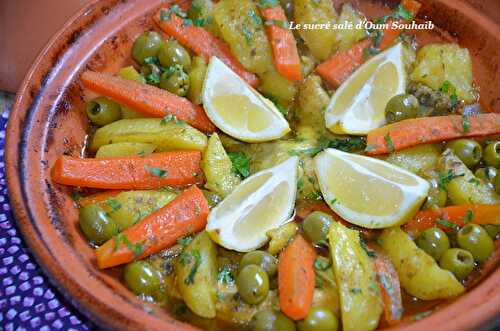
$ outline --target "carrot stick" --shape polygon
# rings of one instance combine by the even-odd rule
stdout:
[[[105,189],[156,189],[166,186],[181,186],[199,183],[203,182],[202,171],[200,167],[201,155],[200,151],[173,151],[162,153],[156,153],[143,157],[132,156],[128,157],[95,159],[91,158],[84,159],[67,156],[62,156],[56,161],[52,170],[52,178],[54,182],[65,185]]]
[[[191,233],[201,231],[205,227],[207,218],[209,211],[208,204],[200,189],[195,186],[192,186],[184,191],[168,204],[148,216],[142,220],[105,243],[95,250],[98,267],[102,269],[111,267],[130,262],[135,259],[141,259],[171,246],[175,244],[177,239]]]
[[[317,66],[316,71],[322,78],[326,80],[335,87],[339,86],[350,76],[352,72],[364,62],[364,54],[363,56],[364,49],[370,46],[372,42],[370,39],[364,39],[356,44],[351,48],[337,53],[329,59]]]
[[[500,205],[458,205],[456,206],[450,206],[435,210],[432,209],[419,211],[411,221],[403,225],[403,229],[413,235],[415,235],[431,227],[437,226],[447,232],[453,229],[444,225],[451,223],[461,227],[467,222],[478,224],[487,224],[500,225]],[[439,220],[442,220],[446,222],[440,222]]]
[[[389,28],[383,29],[383,35],[379,47],[382,51],[386,49],[393,44],[395,40],[399,37],[402,32],[402,29],[396,29],[392,27],[393,22],[404,23],[407,21],[401,20],[389,20],[385,23],[387,23]],[[413,17],[415,17],[420,9],[421,3],[417,1],[413,0],[402,0],[401,5],[412,14]]]
[[[198,55],[203,57],[208,64],[212,56],[216,56],[253,87],[256,87],[259,83],[257,76],[246,70],[240,62],[232,55],[229,47],[221,40],[211,34],[211,33],[200,27],[191,25],[184,25],[183,19],[174,14],[170,14],[170,17],[165,18],[164,16],[168,16],[168,8],[161,8],[154,17],[155,22],[160,28],[164,32],[175,39],[184,46],[188,48]]]
[[[296,44],[296,41],[291,30],[285,27],[278,26],[273,22],[286,22],[287,20],[285,13],[281,6],[279,5],[274,7],[262,9],[262,14],[266,22],[266,31],[272,47],[274,61],[277,71],[286,78],[291,81],[299,81],[301,78],[301,69],[300,60]]]
[[[278,271],[278,282],[280,307],[283,313],[294,320],[299,320],[305,318],[309,311],[312,304],[313,295],[315,284],[315,274],[313,266],[316,257],[316,253],[312,245],[305,240],[301,235],[297,235],[293,241],[287,246],[279,256]]]
[[[84,197],[83,197],[78,200],[78,204],[82,207],[83,207],[90,204],[94,204],[107,200],[116,196],[122,192],[124,192],[121,190],[111,190],[107,191],[101,192]]]
[[[384,307],[384,317],[387,324],[391,326],[399,323],[403,315],[403,306],[399,278],[396,270],[389,257],[383,251],[380,247],[370,244],[369,249],[374,251],[375,255],[373,259],[373,263],[376,275],[376,279],[380,289]]]
[[[401,5],[409,11],[413,16],[414,17],[417,15],[422,5],[419,1],[413,0],[402,0],[401,3]]]
[[[81,75],[81,79],[85,87],[97,93],[111,98],[123,105],[150,116],[157,117],[163,117],[170,114],[176,116],[178,120],[183,120],[192,126],[205,132],[211,132],[215,131],[215,127],[210,121],[202,108],[193,104],[187,99],[161,89],[154,86],[148,85],[114,76],[110,74],[87,71]]]
[[[389,153],[392,149],[398,150],[417,145],[422,144],[439,142],[464,137],[472,137],[500,134],[500,114],[492,113],[487,114],[473,115],[465,117],[458,115],[454,115],[434,117],[425,117],[405,120],[373,130],[367,134],[368,155],[375,155]]]

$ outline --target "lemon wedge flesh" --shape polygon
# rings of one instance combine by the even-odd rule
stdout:
[[[334,149],[326,149],[315,157],[314,161],[315,171],[323,196],[331,209],[349,222],[367,228],[384,228],[399,225],[409,220],[417,211],[427,196],[429,185],[427,181],[403,169],[381,160],[360,155],[347,153]]]
[[[242,252],[252,251],[266,244],[269,238],[266,236],[266,232],[282,225],[289,221],[294,209],[297,186],[297,177],[298,157],[294,156],[273,167],[259,172],[249,177],[236,187],[221,203],[211,210],[206,229],[213,241],[226,248]]]
[[[287,134],[290,130],[288,122],[273,103],[261,95],[216,57],[211,57],[203,87],[202,98],[205,111],[210,119],[220,130],[233,137],[246,142],[262,142],[277,139]]]
[[[385,124],[385,108],[389,100],[394,96],[405,92],[406,84],[406,74],[403,59],[403,47],[401,43],[377,55],[358,68],[336,91],[332,97],[325,113],[326,126],[334,133],[341,134],[363,135]]]

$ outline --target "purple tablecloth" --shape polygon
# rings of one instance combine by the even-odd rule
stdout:
[[[9,111],[5,111],[0,117],[0,330],[10,331],[15,330],[38,330],[42,331],[57,330],[88,330],[93,328],[90,322],[77,312],[49,282],[29,252],[15,223],[9,203],[5,175],[3,158],[4,154],[5,131]]]

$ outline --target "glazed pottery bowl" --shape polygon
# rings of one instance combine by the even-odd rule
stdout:
[[[19,226],[29,247],[53,284],[82,312],[102,328],[122,330],[196,330],[193,326],[177,321],[164,309],[142,302],[123,286],[116,271],[101,271],[97,269],[92,249],[80,233],[77,225],[78,213],[72,200],[69,188],[54,184],[50,178],[50,170],[56,158],[62,154],[82,155],[88,125],[84,110],[84,101],[88,98],[78,79],[81,72],[88,69],[103,72],[116,72],[120,67],[132,63],[129,55],[132,42],[140,32],[153,28],[151,16],[155,8],[161,4],[160,0],[123,1],[115,0],[94,1],[77,14],[53,37],[34,63],[19,92],[8,124],[6,155],[8,185],[12,206]],[[477,82],[481,89],[481,104],[484,108],[500,111],[500,26],[465,2],[457,0],[424,0],[420,17],[432,19],[436,25],[453,34],[436,31],[434,38],[454,38],[463,46],[469,48],[474,59],[474,69]],[[398,330],[474,330],[493,324],[500,313],[500,270],[496,270],[474,289],[425,319],[410,324],[397,326]],[[355,4],[363,5],[367,1],[355,0]]]

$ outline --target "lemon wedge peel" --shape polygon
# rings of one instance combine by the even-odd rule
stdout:
[[[334,149],[326,149],[315,157],[314,161],[315,171],[324,198],[331,209],[348,222],[362,227],[374,229],[390,227],[400,225],[411,219],[418,210],[427,196],[430,185],[427,181],[410,172],[381,160],[360,155],[347,153]],[[368,183],[359,183],[355,176],[346,176],[342,169],[341,163],[351,171],[358,174],[364,180],[368,180]],[[357,195],[357,199],[342,197],[343,189],[339,195],[332,192],[343,187]]]
[[[275,166],[261,171],[247,178],[241,183],[218,205],[212,209],[208,217],[206,229],[213,241],[228,249],[243,252],[247,252],[260,248],[268,242],[269,238],[266,234],[269,230],[276,228],[293,220],[291,216],[294,212],[297,187],[298,157],[294,156]]]
[[[252,143],[269,141],[278,139],[290,132],[289,124],[283,115],[278,109],[273,102],[263,96],[229,68],[229,67],[216,57],[211,57],[203,87],[202,94],[203,106],[208,117],[218,128],[227,134],[239,140]]]
[[[377,55],[362,65],[336,90],[330,101],[325,113],[325,122],[328,129],[334,133],[341,134],[363,135],[385,124],[385,107],[390,99],[394,96],[405,92],[407,79],[403,58],[403,47],[400,43]]]

